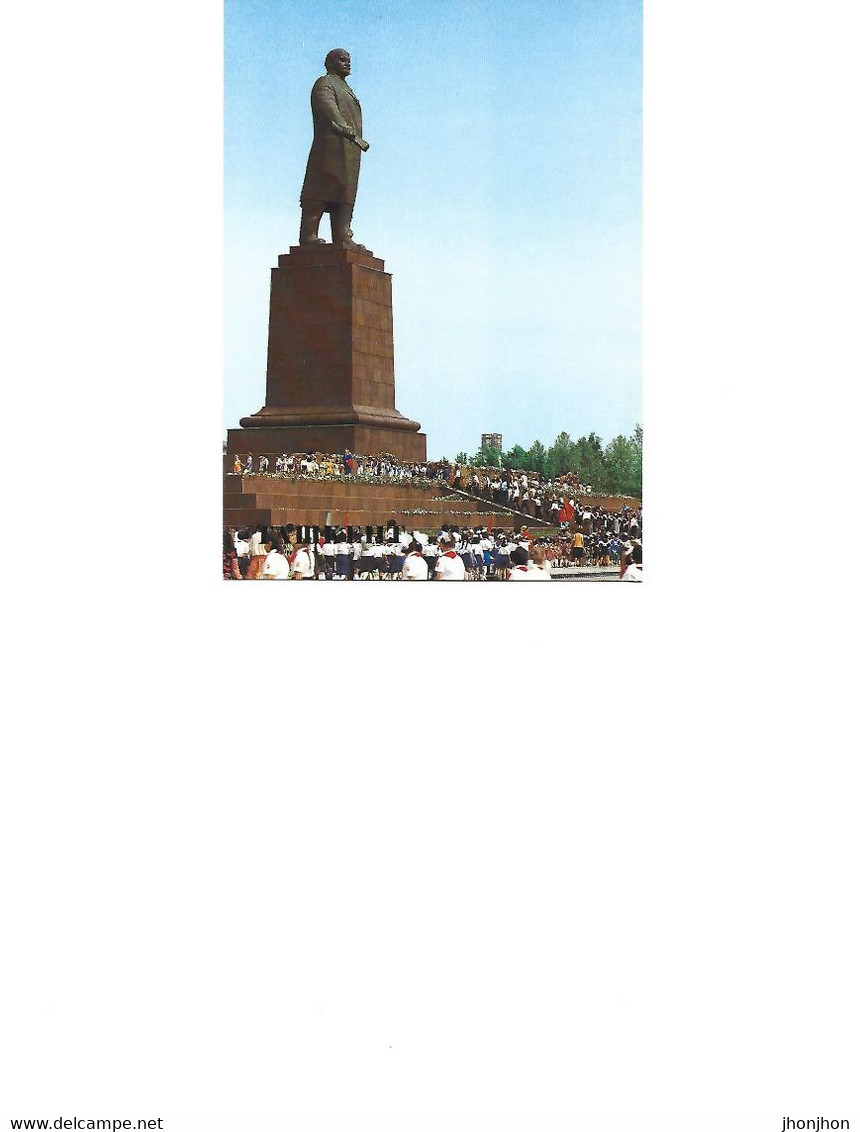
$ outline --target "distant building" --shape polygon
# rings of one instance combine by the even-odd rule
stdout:
[[[501,452],[502,448],[502,434],[488,433],[481,436],[481,447],[485,449],[494,449]]]

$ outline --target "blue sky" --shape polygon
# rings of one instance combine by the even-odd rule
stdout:
[[[443,0],[425,5],[392,0],[338,2],[228,0],[225,11],[225,429],[264,402],[269,275],[278,255],[297,242],[300,188],[311,137],[309,92],[331,47],[344,46],[352,53],[351,84],[361,101],[370,151],[363,159],[354,227],[356,237],[383,259],[393,279],[397,408],[423,425],[431,459],[477,448],[482,431],[502,432],[505,444],[553,441],[562,428],[576,436],[593,430],[605,438],[630,433],[641,418],[641,8],[639,0],[495,3]]]

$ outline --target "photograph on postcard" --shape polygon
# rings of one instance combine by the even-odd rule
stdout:
[[[457,0],[421,7],[396,0],[355,4],[228,0],[225,9],[225,225],[224,578],[231,580],[642,581],[641,172],[642,13],[640,0],[577,0],[496,4]]]

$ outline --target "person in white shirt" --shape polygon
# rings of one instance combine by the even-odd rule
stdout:
[[[327,581],[333,579],[335,568],[335,545],[334,541],[326,541],[322,548],[323,567]]]
[[[366,580],[370,578],[373,572],[373,566],[375,562],[373,551],[374,543],[365,539],[362,540],[359,562],[356,566],[356,577],[360,580]]]
[[[410,545],[409,552],[405,558],[402,573],[402,580],[428,580],[428,565],[421,552],[421,544],[414,540]]]
[[[348,580],[351,575],[351,563],[352,559],[351,550],[351,546],[347,539],[347,533],[344,531],[340,531],[337,536],[337,540],[334,546],[336,569],[336,580]]]
[[[495,576],[502,581],[508,579],[511,562],[510,555],[516,547],[516,543],[512,542],[509,536],[502,535],[497,542],[496,551],[496,563]]]
[[[482,541],[479,535],[474,534],[469,541],[468,548],[472,556],[473,562],[473,575],[475,579],[482,580],[484,576],[484,558],[483,554]]]
[[[262,578],[268,580],[288,580],[290,576],[290,567],[287,559],[283,552],[283,545],[279,539],[277,543],[270,541],[265,543],[267,553],[262,570]]]
[[[449,535],[442,535],[439,539],[440,554],[436,564],[434,580],[465,580],[466,574],[465,567],[462,560],[455,550],[453,537]]]
[[[365,580],[369,578],[378,579],[381,573],[384,569],[384,559],[383,561],[384,548],[373,540],[365,545],[363,557],[365,557],[371,568],[361,573],[360,577]]]
[[[528,552],[523,546],[515,546],[510,555],[511,565],[509,580],[514,581],[518,581],[529,580]]]
[[[551,581],[552,577],[549,564],[546,557],[546,552],[543,546],[535,545],[532,548],[532,557],[529,567],[529,571],[528,580],[541,581],[547,580]]]
[[[423,554],[428,563],[428,568],[431,575],[435,578],[435,567],[438,560],[439,550],[435,537],[430,536],[423,548]]]
[[[246,530],[241,531],[237,531],[234,536],[234,545],[238,558],[248,558],[250,554],[250,541]]]
[[[511,553],[512,566],[509,581],[551,581],[553,577],[546,566],[546,556],[542,547],[534,547],[532,551],[533,558],[529,560],[529,553],[525,547],[518,546]]]
[[[267,553],[263,541],[263,535],[259,524],[251,534],[249,548],[249,564],[247,578],[253,580],[261,576],[262,567]]]
[[[292,577],[294,580],[313,579],[313,566],[309,550],[306,544],[298,539],[298,548],[292,560]]]

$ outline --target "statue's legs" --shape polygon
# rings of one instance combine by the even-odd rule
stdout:
[[[368,253],[368,249],[362,245],[354,242],[351,226],[354,203],[338,203],[331,205],[332,240],[335,247],[364,253]]]
[[[299,245],[312,245],[326,243],[323,239],[319,237],[318,231],[324,208],[322,203],[308,205],[303,204],[300,228]]]

